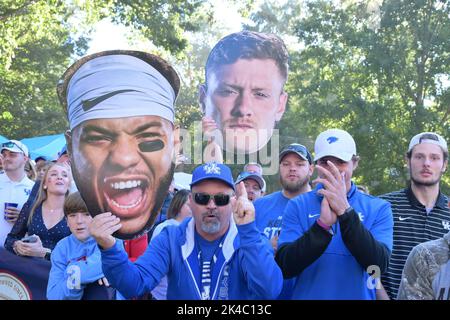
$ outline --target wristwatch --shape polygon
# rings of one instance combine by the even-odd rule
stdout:
[[[49,249],[45,249],[47,250],[45,254],[44,259],[49,260],[50,260],[51,254],[51,250]]]
[[[353,211],[355,210],[350,206],[351,207],[349,207],[344,211],[343,215],[344,215]]]

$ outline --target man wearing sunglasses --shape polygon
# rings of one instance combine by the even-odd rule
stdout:
[[[3,160],[4,173],[0,174],[0,246],[4,246],[5,239],[18,217],[20,210],[30,194],[34,182],[27,177],[25,170],[25,165],[28,160],[28,149],[22,142],[15,140],[11,140],[1,145],[1,153]]]
[[[167,299],[203,300],[252,299],[275,299],[281,291],[282,277],[281,271],[273,259],[273,252],[268,243],[256,228],[254,207],[248,199],[243,182],[235,187],[230,169],[226,165],[215,163],[207,163],[196,168],[192,176],[190,200],[193,217],[185,219],[179,226],[168,226],[155,238],[146,251],[134,264],[128,261],[126,254],[112,237],[112,233],[120,227],[120,220],[108,212],[95,217],[90,228],[93,236],[101,247],[103,270],[112,285],[128,298],[142,295],[155,287],[164,275],[168,277]]]
[[[392,246],[393,221],[391,208],[388,202],[360,192],[351,180],[354,170],[358,167],[359,158],[356,152],[356,145],[350,134],[340,129],[331,129],[320,133],[315,142],[315,158],[318,175],[316,188],[291,200],[287,205],[283,214],[282,231],[280,235],[276,259],[282,270],[285,278],[296,278],[292,299],[361,299],[374,300],[376,296],[376,287],[380,285],[380,274],[386,270]]]

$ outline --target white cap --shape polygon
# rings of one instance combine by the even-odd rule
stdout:
[[[1,150],[0,152],[4,150],[5,149],[11,151],[11,152],[22,153],[26,156],[30,155],[29,154],[29,151],[26,145],[21,142],[17,140],[9,140],[1,145]]]
[[[438,145],[442,148],[444,152],[448,152],[448,148],[447,143],[443,137],[436,133],[432,132],[423,132],[414,136],[411,140],[408,148],[408,152],[412,150],[414,146],[418,144],[425,143],[429,143]]]
[[[347,132],[343,130],[337,129],[329,129],[319,134],[315,142],[314,150],[315,152],[314,162],[324,157],[328,156],[332,156],[340,159],[344,161],[350,161],[355,154],[356,156],[356,145],[354,140],[351,135]]]

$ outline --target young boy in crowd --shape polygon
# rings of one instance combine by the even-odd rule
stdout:
[[[47,289],[47,298],[50,300],[79,300],[83,298],[84,290],[89,284],[97,282],[101,285],[109,286],[108,280],[104,277],[101,264],[101,256],[96,242],[91,236],[88,227],[92,220],[85,203],[81,197],[79,191],[69,195],[64,202],[64,213],[68,225],[72,234],[59,241],[52,253],[51,258],[52,267],[51,267]]]

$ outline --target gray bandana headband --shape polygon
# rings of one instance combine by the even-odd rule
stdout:
[[[109,55],[92,59],[80,67],[72,77],[68,85],[67,95],[68,115],[71,130],[82,122],[94,119],[117,118],[140,116],[159,116],[173,123],[174,119],[174,109],[175,93],[169,82],[153,67],[141,59],[127,55]]]

